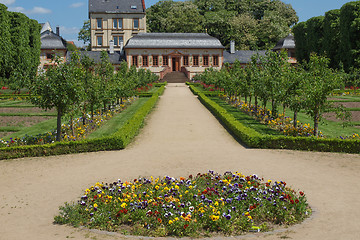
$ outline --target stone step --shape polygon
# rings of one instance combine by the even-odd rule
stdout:
[[[189,80],[184,73],[180,72],[173,72],[166,74],[164,78],[160,81],[162,82],[166,82],[165,81],[169,83],[184,83],[188,81],[190,81]]]

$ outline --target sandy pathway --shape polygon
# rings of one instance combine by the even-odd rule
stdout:
[[[313,218],[298,226],[279,232],[246,236],[241,238],[260,239],[359,239],[360,227],[360,156],[358,155],[269,150],[260,150],[246,149],[236,142],[207,110],[198,101],[183,84],[170,84],[155,109],[151,114],[142,132],[126,150],[39,158],[0,161],[0,240],[24,239],[31,240],[68,239],[131,239],[135,237],[106,235],[52,224],[53,218],[58,212],[58,207],[66,201],[70,202],[81,196],[83,190],[99,181],[109,182],[121,178],[127,181],[141,176],[159,176],[168,175],[177,177],[204,172],[210,169],[222,173],[228,170],[250,174],[254,173],[273,180],[283,180],[296,189],[303,190],[308,196],[308,200],[316,211]]]

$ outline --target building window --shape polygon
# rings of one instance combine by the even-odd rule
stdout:
[[[123,27],[123,19],[113,19],[113,29],[122,29]]]
[[[193,56],[193,66],[199,66],[199,56]]]
[[[189,64],[189,57],[187,56],[183,56],[183,64],[184,66],[188,66]]]
[[[132,65],[136,66],[137,68],[138,64],[138,56],[132,56]]]
[[[148,65],[148,56],[143,56],[143,60],[142,58],[143,62],[142,65],[147,67]]]
[[[153,66],[158,66],[158,56],[153,56]]]
[[[168,66],[168,56],[164,55],[166,56],[163,56],[163,66]]]
[[[205,66],[209,66],[209,57],[207,56],[203,56],[203,65]]]
[[[102,29],[102,19],[96,19],[97,21],[97,29]]]
[[[139,19],[133,19],[133,28],[135,29],[139,29]]]
[[[213,65],[215,66],[219,66],[219,57],[217,56],[213,56]]]
[[[103,37],[101,36],[97,36],[97,46],[102,46],[103,44]]]
[[[123,43],[123,36],[113,36],[114,44],[114,46],[120,46],[121,44],[122,41]]]
[[[46,58],[49,60],[51,60],[55,58],[55,54],[53,53],[46,53]]]

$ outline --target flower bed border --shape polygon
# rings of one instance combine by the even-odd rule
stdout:
[[[274,136],[268,135],[262,135],[253,129],[245,126],[219,105],[211,100],[201,91],[191,84],[188,84],[192,92],[197,95],[200,102],[232,132],[239,140],[249,147],[255,148],[272,149],[306,150],[307,151],[332,152],[355,153],[360,153],[360,140],[346,140],[331,138],[301,137]]]
[[[34,157],[56,155],[76,153],[91,152],[110,150],[117,150],[124,149],[138,133],[144,122],[145,118],[155,105],[159,97],[165,91],[165,85],[162,85],[156,93],[153,93],[146,103],[135,113],[133,117],[128,120],[119,130],[110,136],[94,139],[69,142],[58,142],[50,144],[40,145],[35,145],[0,148],[0,160],[5,159],[9,159],[25,157]]]

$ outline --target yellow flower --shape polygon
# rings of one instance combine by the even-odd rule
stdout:
[[[121,206],[123,208],[124,208],[128,205],[126,203],[122,203]]]
[[[169,220],[169,224],[172,224],[174,222],[171,220]]]
[[[95,208],[99,207],[98,206],[95,202],[94,207]]]
[[[219,204],[217,200],[214,204],[216,206],[220,205]]]
[[[159,186],[155,186],[155,189],[158,190],[159,188]]]
[[[251,221],[252,220],[252,216],[249,215],[248,217]]]
[[[220,216],[212,215],[209,217],[213,220],[211,221],[216,221],[220,218],[218,217]]]

